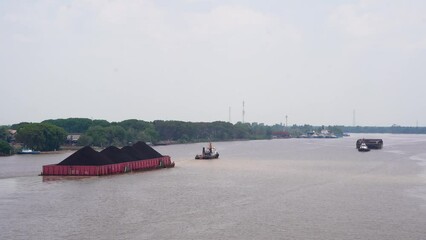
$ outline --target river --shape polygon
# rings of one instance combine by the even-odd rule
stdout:
[[[0,158],[0,239],[195,239],[372,239],[376,240],[403,239],[426,240],[426,135],[354,134],[349,137],[334,139],[283,139],[252,141],[218,142],[213,144],[220,153],[220,158],[213,160],[194,160],[195,154],[200,153],[204,143],[162,146],[154,147],[160,153],[171,156],[176,164],[175,168],[110,176],[78,178],[74,177],[48,178],[39,176],[42,165],[60,162],[73,152],[24,156],[20,155]],[[363,153],[355,150],[355,141],[360,137],[384,139],[384,149]]]

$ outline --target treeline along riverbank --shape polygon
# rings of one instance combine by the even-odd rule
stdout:
[[[46,120],[40,123],[29,123],[25,122],[3,127],[5,134],[9,129],[17,132],[13,137],[5,135],[4,139],[11,143],[16,142],[22,143],[26,146],[41,151],[50,151],[57,150],[58,146],[54,144],[45,144],[45,141],[55,139],[49,143],[55,143],[82,146],[94,146],[98,147],[117,146],[125,146],[140,141],[156,144],[183,143],[209,141],[223,141],[257,139],[265,139],[270,138],[273,128],[264,124],[250,123],[238,123],[234,124],[226,122],[218,121],[209,123],[205,122],[164,121],[158,120],[151,122],[140,120],[132,119],[119,122],[109,122],[105,120],[93,120],[85,118],[70,118],[62,119]],[[72,139],[66,137],[73,136]]]
[[[120,122],[109,122],[105,120],[94,120],[86,118],[70,118],[66,119],[56,119],[46,120],[40,123],[30,123],[24,122],[7,126],[0,126],[0,152],[6,155],[17,150],[8,145],[15,143],[23,143],[19,147],[27,147],[41,151],[54,151],[65,145],[70,146],[95,146],[99,147],[116,146],[123,146],[140,141],[149,142],[153,144],[186,143],[194,142],[268,139],[275,137],[297,137],[312,131],[320,132],[325,129],[337,136],[343,136],[343,132],[354,133],[426,133],[426,127],[402,127],[398,126],[384,127],[362,127],[328,126],[295,125],[287,127],[277,124],[270,126],[260,123],[232,123],[220,121],[210,122],[193,122],[156,120],[151,122],[134,119],[125,120]]]

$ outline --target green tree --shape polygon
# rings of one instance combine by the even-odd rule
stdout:
[[[77,142],[78,145],[83,146],[89,146],[93,144],[93,138],[91,136],[85,135],[81,135]]]
[[[0,156],[4,156],[9,155],[12,153],[12,148],[9,144],[9,143],[3,140],[0,140]]]
[[[59,149],[61,144],[63,144],[66,138],[67,134],[64,129],[51,124],[45,123],[31,123],[19,128],[17,131],[17,140],[25,145],[25,146],[35,150],[46,151],[50,151],[54,150]]]
[[[66,131],[70,133],[82,133],[87,131],[89,127],[93,124],[92,120],[87,118],[67,118],[69,119],[64,119],[46,120],[41,123],[49,123],[57,126],[62,128]]]
[[[0,140],[8,141],[7,140],[8,134],[9,136],[7,129],[9,129],[5,126],[0,126]]]
[[[327,128],[330,132],[339,137],[342,137],[343,135],[343,131],[341,127],[337,126],[328,126],[328,128]]]
[[[250,124],[248,123],[243,123],[239,122],[234,125],[234,127],[235,127],[233,132],[234,136],[234,139],[249,139],[250,133]]]
[[[120,126],[113,125],[105,128],[107,141],[107,144],[110,145],[120,146],[125,145],[127,144],[126,139],[126,132],[124,128]]]
[[[157,141],[158,137],[158,134],[155,129],[153,124],[152,123],[140,120],[133,119],[129,119],[118,123],[118,125],[124,128],[126,132],[126,135],[127,143],[132,142],[142,141],[149,142],[153,142]]]
[[[136,141],[134,142],[138,141],[153,142],[157,142],[159,138],[159,134],[158,133],[155,129],[155,128],[153,124],[149,124],[143,131]]]
[[[32,123],[25,122],[21,122],[21,123],[11,125],[11,129],[18,130],[23,127]]]
[[[92,126],[97,126],[106,127],[110,126],[110,123],[108,121],[104,120],[93,120],[92,122]]]
[[[88,129],[88,130],[82,137],[90,137],[92,140],[92,145],[97,146],[103,147],[108,145],[107,132],[106,128],[101,126],[93,126]]]
[[[252,123],[251,126],[251,138],[254,139],[266,139],[271,138],[272,132],[271,127],[267,126],[266,126],[262,123]]]

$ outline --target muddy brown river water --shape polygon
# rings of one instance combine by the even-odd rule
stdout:
[[[42,165],[59,162],[72,153],[50,154],[4,157],[0,158],[0,239],[219,239],[373,239],[377,240],[402,239],[426,240],[426,135],[367,135],[355,134],[349,137],[334,139],[282,139],[255,141],[219,142],[213,144],[220,153],[220,158],[215,160],[194,160],[195,154],[200,153],[205,143],[154,147],[160,153],[171,156],[176,163],[175,168],[102,177],[70,178],[44,178],[39,175]],[[362,137],[380,138],[384,139],[384,149],[361,153],[355,149],[355,140]]]

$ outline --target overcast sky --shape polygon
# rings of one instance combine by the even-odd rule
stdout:
[[[1,0],[0,5],[0,126],[21,122],[38,122],[48,119],[79,117],[120,121],[128,119],[152,120],[178,120],[195,122],[228,121],[242,121],[242,106],[245,101],[245,121],[269,124],[284,123],[287,114],[289,124],[334,125],[353,125],[354,110],[356,125],[367,126],[388,126],[395,124],[406,126],[426,126],[426,0],[330,0],[326,1],[244,0],[183,0],[158,1],[95,0],[67,1],[37,0],[31,1]]]

